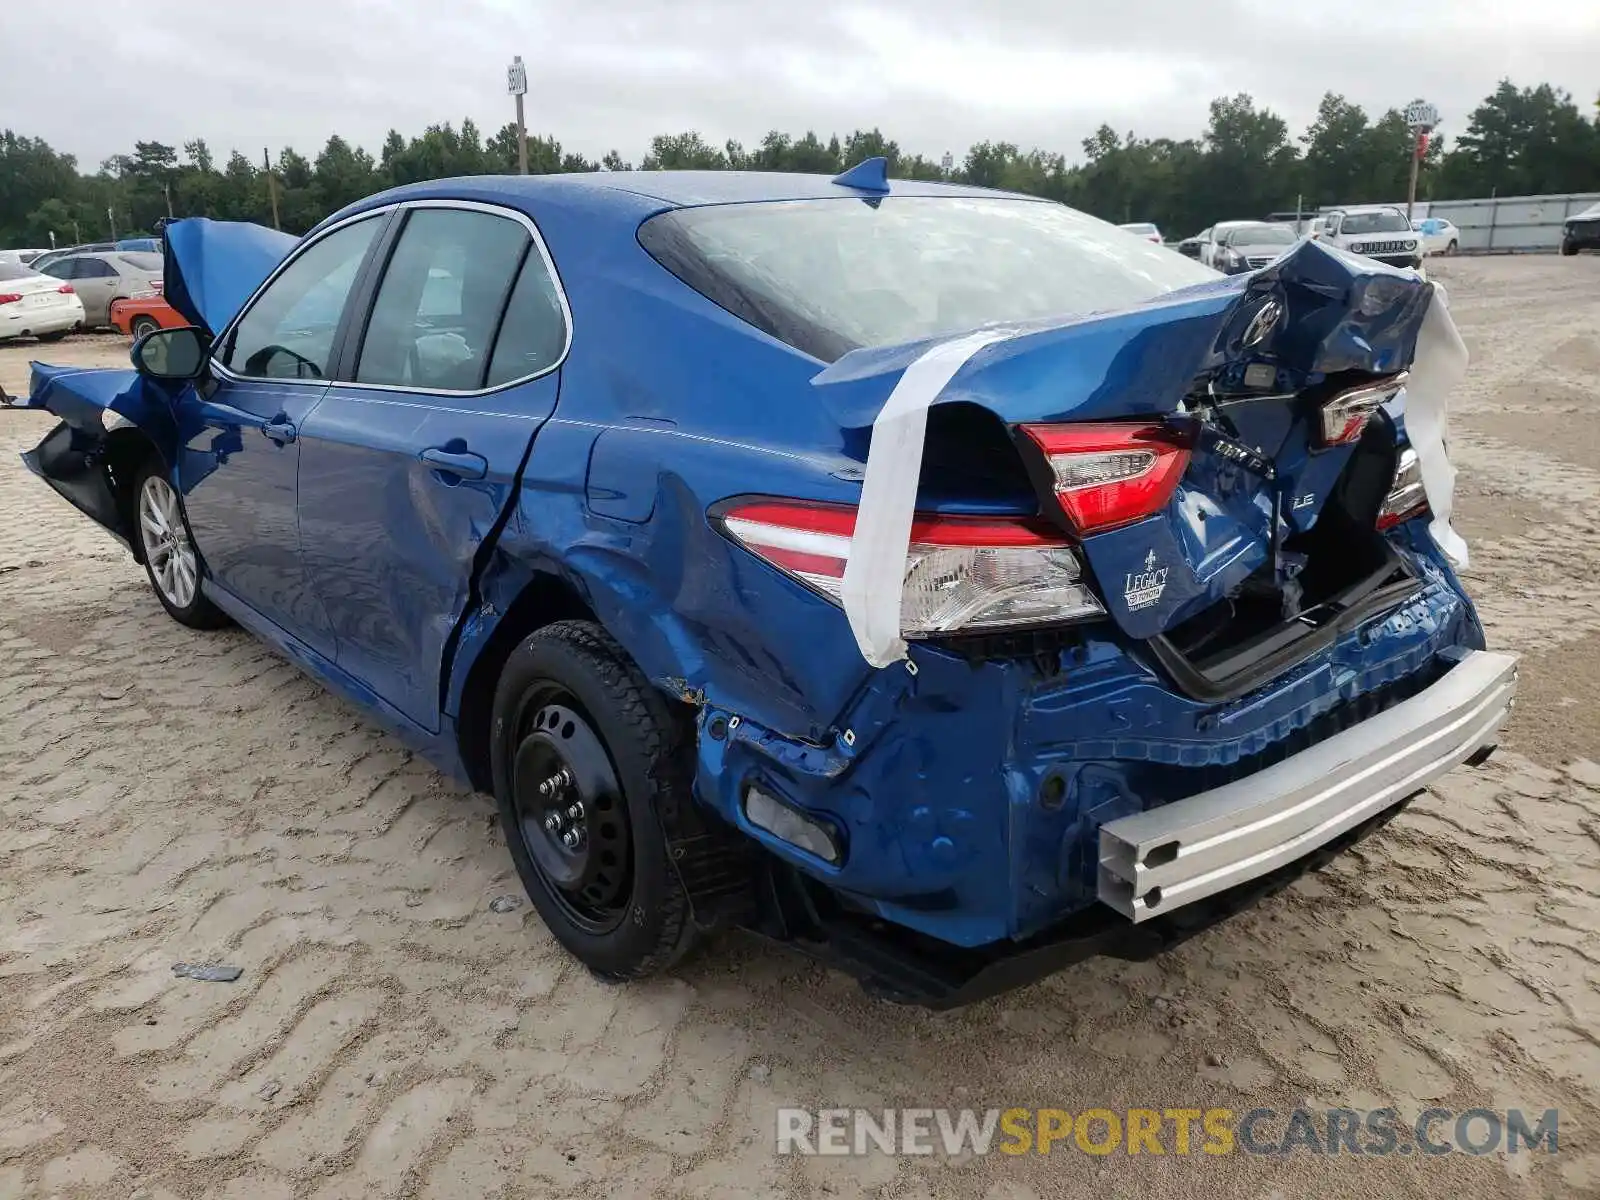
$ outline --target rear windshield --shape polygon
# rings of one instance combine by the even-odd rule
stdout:
[[[163,259],[161,255],[151,252],[126,252],[118,255],[121,261],[139,271],[158,273],[163,270]]]
[[[1398,211],[1348,213],[1344,216],[1340,231],[1342,235],[1388,232],[1411,232],[1411,226],[1404,214]]]
[[[1129,237],[1115,226],[1052,203],[1000,198],[892,197],[880,200],[834,199],[713,206],[676,210],[650,219],[640,228],[640,243],[664,266],[711,300],[788,344],[829,363],[855,348],[890,344],[970,329],[985,324],[1081,314],[1133,305],[1169,291],[1217,278],[1212,270],[1156,245]]]
[[[40,274],[31,268],[23,265],[19,262],[0,260],[0,280],[14,280],[34,277]]]

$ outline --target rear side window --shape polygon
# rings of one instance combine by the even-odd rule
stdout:
[[[559,362],[567,343],[567,321],[556,283],[536,247],[527,256],[510,299],[492,357],[485,385],[492,387],[547,371]]]
[[[640,243],[664,266],[708,298],[780,340],[827,362],[852,350],[956,332],[986,324],[1076,315],[1134,305],[1171,290],[1217,278],[1208,268],[1085,214],[1049,202],[991,197],[904,197],[867,201],[851,198],[678,209],[652,218],[640,228]]]
[[[107,278],[116,276],[118,272],[111,264],[103,260],[95,258],[82,258],[77,261],[76,273],[74,278],[81,279]]]
[[[421,208],[410,211],[377,293],[358,362],[356,382],[433,390],[470,391],[482,387],[497,326],[531,238],[520,222],[485,212],[439,208]]]
[[[238,373],[252,377],[314,379],[328,377],[333,344],[348,295],[371,242],[383,223],[380,218],[369,218],[340,228],[320,239],[292,261],[259,296],[229,336],[219,358],[223,365]]]

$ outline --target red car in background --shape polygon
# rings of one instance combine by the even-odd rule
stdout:
[[[116,329],[137,339],[157,329],[182,327],[188,324],[169,304],[158,289],[146,293],[113,301],[110,307],[110,322]]]

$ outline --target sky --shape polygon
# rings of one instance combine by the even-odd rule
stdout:
[[[1195,137],[1204,127],[1210,98],[1246,91],[1302,132],[1324,91],[1340,91],[1375,115],[1421,95],[1439,107],[1446,138],[1463,130],[1472,109],[1502,78],[1564,87],[1590,115],[1600,86],[1600,3],[1595,0],[1276,0],[530,0],[48,0],[42,4],[0,0],[0,126],[43,138],[87,169],[145,139],[175,144],[204,137],[220,164],[235,147],[256,158],[289,145],[312,157],[334,131],[376,153],[389,128],[414,136],[430,123],[473,118],[487,137],[514,116],[504,71],[514,53],[529,66],[528,126],[593,159],[614,148],[637,164],[654,133],[697,129],[715,146],[732,137],[751,147],[770,129],[827,135],[877,126],[909,152],[961,155],[975,140],[1005,140],[1080,157],[1080,141],[1103,123],[1144,136]]]

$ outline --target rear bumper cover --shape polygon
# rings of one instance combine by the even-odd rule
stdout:
[[[1415,793],[1430,781],[1493,743],[1514,702],[1518,658],[1500,653],[1467,650],[1454,668],[1427,689],[1381,714],[1244,779],[1154,809],[1110,821],[1100,827],[1098,894],[1102,902],[1138,923],[1255,879],[1314,851]]]

